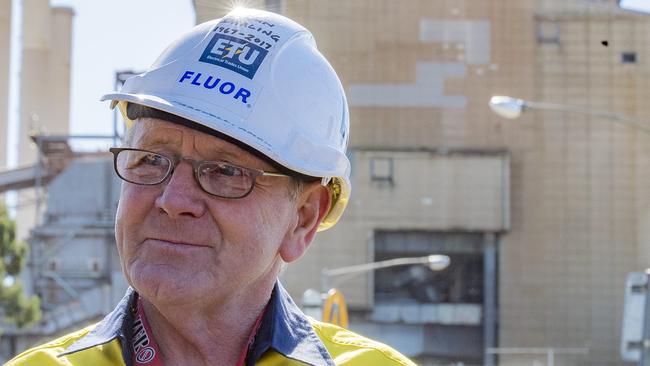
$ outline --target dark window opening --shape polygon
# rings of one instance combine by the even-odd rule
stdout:
[[[637,61],[637,56],[636,52],[623,52],[621,58],[622,63],[636,63]]]
[[[370,158],[370,175],[372,181],[376,181],[393,182],[393,158]]]
[[[558,23],[554,21],[543,20],[537,22],[537,39],[538,43],[545,43],[560,44],[560,27]]]
[[[421,257],[433,254],[443,254],[450,257],[450,266],[441,271],[433,271],[424,265],[417,265],[390,267],[375,271],[374,290],[376,303],[406,303],[429,304],[438,303],[461,304],[482,304],[484,295],[484,255],[481,235],[457,233],[441,233],[421,231],[378,231],[375,235],[375,261],[380,261],[408,257]]]
[[[387,268],[375,273],[375,302],[415,302],[423,304],[428,303],[472,303],[483,304],[483,255],[469,254],[437,253],[449,255],[451,262],[450,266],[444,270],[435,272],[423,265],[416,265]],[[408,256],[424,256],[430,253],[408,253],[408,255],[401,255],[394,253],[388,254],[376,253],[376,260],[378,261]]]

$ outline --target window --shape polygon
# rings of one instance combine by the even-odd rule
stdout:
[[[554,21],[546,20],[542,20],[537,22],[537,39],[538,43],[556,43],[556,44],[560,42],[560,27],[558,23]]]
[[[370,176],[372,181],[378,181],[393,182],[393,158],[370,158]]]
[[[626,63],[636,63],[637,61],[637,56],[636,52],[623,52],[621,55],[621,62],[625,64]]]
[[[435,273],[424,266],[402,266],[387,268],[375,272],[375,303],[409,302],[423,304],[432,303],[483,304],[483,260],[482,239],[480,235],[459,233],[444,233],[413,231],[376,231],[375,236],[375,261],[406,257],[418,257],[433,254],[442,254],[450,256],[451,264],[447,269]]]

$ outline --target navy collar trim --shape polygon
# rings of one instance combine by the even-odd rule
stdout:
[[[331,366],[335,365],[327,350],[306,317],[293,301],[290,296],[280,283],[276,282],[259,330],[248,352],[246,366],[254,365],[267,350],[273,349],[285,357],[299,361],[308,365],[321,366]],[[108,343],[117,338],[121,342],[123,357],[126,365],[131,365],[131,347],[126,346],[131,343],[131,330],[134,319],[131,309],[137,298],[137,294],[130,286],[125,295],[112,312],[107,315],[101,322],[86,335],[67,348],[59,357],[85,350],[100,345]]]
[[[247,366],[253,365],[270,348],[289,358],[302,362],[308,365],[323,366],[331,366],[335,365],[329,353],[304,314],[293,301],[288,293],[278,281],[276,283],[260,328],[246,362]]]

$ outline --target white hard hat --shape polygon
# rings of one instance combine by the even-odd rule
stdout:
[[[131,123],[125,113],[126,103],[134,103],[170,113],[192,121],[242,142],[290,170],[310,176],[321,177],[323,184],[329,184],[333,199],[332,208],[319,227],[321,231],[334,225],[342,215],[350,195],[350,163],[345,153],[348,141],[349,121],[348,107],[343,88],[334,70],[318,50],[313,37],[309,31],[292,20],[274,13],[251,9],[236,9],[220,19],[200,24],[171,44],[146,72],[128,79],[119,92],[104,95],[101,100],[112,100],[111,108],[119,104],[127,123]]]

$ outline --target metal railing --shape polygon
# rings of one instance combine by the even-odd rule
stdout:
[[[546,355],[546,366],[555,366],[556,355],[589,355],[589,348],[557,348],[517,347],[504,347],[502,348],[487,348],[485,351],[487,355]]]

